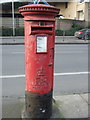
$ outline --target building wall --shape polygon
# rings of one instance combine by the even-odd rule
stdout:
[[[77,2],[70,2],[66,3],[57,3],[55,6],[59,8],[60,8],[60,14],[62,14],[65,18],[66,19],[76,19],[76,8]],[[66,5],[67,3],[67,7]]]
[[[76,20],[68,19],[57,19],[56,22],[56,30],[65,30],[63,31],[68,30],[70,30],[73,24],[76,24],[80,26],[85,27],[85,21]]]
[[[85,20],[86,22],[86,26],[90,25],[90,3],[88,2],[84,3],[82,3],[77,5],[77,20]],[[81,12],[81,17],[80,15]]]
[[[79,20],[85,20],[85,16],[86,12],[85,7],[85,3],[79,3],[77,6],[76,13],[77,11],[76,19]]]
[[[88,26],[90,26],[90,2],[88,5]]]
[[[71,19],[76,19],[76,7],[77,3],[75,2],[69,2],[68,4],[68,8],[65,9],[64,13],[66,17],[64,18]]]
[[[88,26],[89,25],[90,27],[90,2],[77,3],[79,2],[76,0],[71,1],[73,2],[68,2],[67,8],[65,7],[65,3],[58,3],[54,5],[62,10],[59,11],[61,12],[59,13],[63,15],[65,19],[70,19],[79,20],[86,21],[86,25],[84,26]]]
[[[85,20],[86,22],[90,21],[90,3],[88,2],[78,3],[78,0],[72,0],[72,2],[68,2],[67,9],[65,6],[66,3],[56,3],[55,6],[59,8],[60,8],[60,14],[62,14],[65,18],[66,19],[72,19],[81,20]]]
[[[90,26],[90,3],[85,3],[85,12],[86,14],[85,15],[86,25]]]
[[[55,6],[56,7],[60,8],[60,14],[62,14],[65,18],[66,19],[70,19],[83,20],[87,20],[85,21],[89,20],[87,18],[88,14],[87,16],[88,12],[88,4],[90,4],[90,3],[78,3],[78,0],[71,0],[71,2],[50,2],[50,4]],[[11,6],[11,4],[7,5],[6,9],[5,7],[6,11],[1,11],[4,13],[8,13],[6,12],[11,13],[12,13]],[[14,4],[15,6],[15,13],[19,13],[18,9],[19,5],[18,4]],[[8,7],[10,8],[7,8]]]

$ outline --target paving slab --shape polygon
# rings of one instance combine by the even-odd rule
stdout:
[[[89,104],[90,104],[90,101],[88,99],[88,95],[90,94],[80,94],[81,97]]]
[[[64,118],[88,118],[88,103],[84,100],[83,99],[81,96],[76,94],[77,95],[73,95],[59,96],[55,96],[56,103],[58,104],[58,107],[61,113],[63,114]]]
[[[3,99],[2,100],[2,118],[20,118],[21,116],[21,107],[20,104],[21,106],[20,101],[18,98],[5,98]]]

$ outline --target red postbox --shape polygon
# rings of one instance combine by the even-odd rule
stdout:
[[[29,5],[26,5],[22,7],[19,8],[20,13],[24,16],[25,34],[25,55],[26,81],[26,95],[25,99],[26,103],[26,114],[31,118],[48,118],[51,116],[52,112],[52,97],[53,87],[54,69],[54,52],[55,34],[55,19],[54,17],[59,13],[59,9],[49,5],[39,4],[33,4]]]

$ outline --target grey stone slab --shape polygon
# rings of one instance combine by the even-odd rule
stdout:
[[[58,105],[60,111],[64,116],[64,118],[87,118],[88,116],[88,106],[87,102],[84,101],[80,96],[81,95],[67,95],[65,96],[56,96],[55,98],[56,102]]]
[[[89,102],[90,105],[90,101],[88,101],[88,96],[90,94],[82,94],[80,96],[87,102]]]
[[[88,93],[88,103],[90,106],[90,93]]]
[[[88,116],[90,119],[90,105],[88,105]]]
[[[21,116],[21,104],[19,99],[15,98],[5,98],[3,99],[2,100],[2,117],[5,118],[20,118]]]

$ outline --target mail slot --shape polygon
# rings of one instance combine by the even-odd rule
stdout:
[[[31,26],[31,34],[40,34],[44,33],[49,34],[53,34],[53,28],[54,30],[53,26]]]

